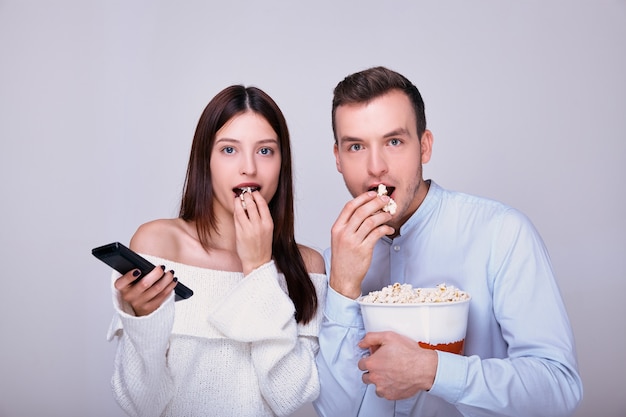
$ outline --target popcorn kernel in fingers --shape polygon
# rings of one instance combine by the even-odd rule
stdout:
[[[392,215],[394,215],[395,214],[397,209],[397,205],[395,201],[390,197],[389,202],[383,207],[383,211],[388,212]],[[387,195],[387,189],[385,185],[381,183],[381,184],[378,185],[378,191],[377,189],[378,196]]]

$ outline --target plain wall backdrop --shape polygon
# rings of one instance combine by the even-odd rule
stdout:
[[[108,268],[90,255],[91,248],[115,240],[127,243],[139,224],[157,218],[176,217],[192,136],[201,111],[215,93],[234,82],[259,86],[276,99],[286,115],[292,135],[296,181],[297,240],[321,250],[328,246],[330,227],[349,196],[333,161],[330,117],[332,89],[346,74],[382,64],[403,73],[417,85],[425,99],[428,125],[435,137],[432,161],[425,166],[425,176],[448,188],[494,198],[521,209],[533,220],[547,244],[575,333],[585,396],[576,416],[626,417],[626,362],[624,358],[626,303],[625,175],[626,137],[626,8],[625,0],[519,1],[484,0],[336,1],[295,2],[268,0],[256,2],[121,0],[84,1],[0,0],[0,199],[1,288],[0,314],[0,417],[123,417],[109,389],[115,345],[104,338],[113,313]],[[295,415],[315,416],[311,406],[306,406]],[[511,302],[534,302],[512,297]]]

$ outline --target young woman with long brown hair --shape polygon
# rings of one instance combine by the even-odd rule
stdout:
[[[315,361],[321,307],[326,294],[326,280],[323,259],[317,251],[297,244],[294,237],[293,183],[289,132],[283,114],[272,98],[258,88],[235,85],[223,90],[210,101],[201,116],[194,136],[178,218],[155,220],[141,225],[131,239],[130,247],[158,266],[138,281],[136,272],[132,271],[114,280],[114,302],[116,313],[109,335],[119,341],[112,381],[115,399],[130,416],[263,416],[288,415],[318,395],[319,387]],[[195,292],[190,299],[174,301],[175,275]]]

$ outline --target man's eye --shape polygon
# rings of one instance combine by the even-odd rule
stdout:
[[[349,148],[350,151],[358,151],[362,149],[361,145],[359,144],[351,144]]]
[[[401,141],[398,139],[391,139],[389,142],[390,145],[393,146],[397,146],[401,144]]]

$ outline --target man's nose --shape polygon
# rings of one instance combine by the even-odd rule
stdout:
[[[381,151],[377,150],[372,150],[369,155],[368,160],[368,168],[369,174],[375,177],[379,177],[384,174],[388,171],[388,164],[384,156]]]

